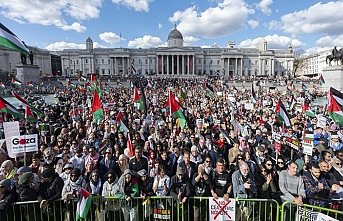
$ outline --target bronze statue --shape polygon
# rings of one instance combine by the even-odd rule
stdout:
[[[22,64],[26,64],[26,57],[21,51],[20,54]]]
[[[34,56],[31,50],[29,55],[30,63],[32,66],[33,64],[33,60]]]
[[[343,48],[342,48],[339,50],[337,50],[337,46],[336,45],[332,51],[332,54],[331,54],[327,56],[326,57],[326,64],[330,64],[328,65],[331,66],[331,62],[332,60],[336,60],[336,62],[337,66],[339,61],[343,62]],[[328,61],[329,59],[329,63]]]
[[[333,59],[337,60],[338,57],[337,56],[338,53],[337,46],[334,46],[334,50],[333,48],[332,53]]]

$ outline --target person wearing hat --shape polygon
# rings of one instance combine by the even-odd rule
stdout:
[[[313,142],[314,146],[318,145],[321,138],[323,138],[328,139],[329,137],[328,133],[323,130],[323,128],[317,126],[316,130],[314,132],[314,140]]]
[[[68,180],[69,180],[71,171],[75,168],[74,167],[72,163],[70,162],[69,162],[65,164],[63,168],[63,172],[60,174],[59,175],[63,180],[65,184]]]
[[[49,218],[54,219],[50,216],[54,216],[55,220],[61,220],[61,206],[60,202],[55,202],[56,200],[61,198],[62,188],[63,190],[64,183],[63,179],[59,177],[59,176],[53,168],[48,168],[43,171],[42,176],[44,180],[44,183],[42,183],[41,188],[40,195],[38,196],[38,200],[40,203],[40,208],[44,208],[49,204],[50,207],[54,208],[54,213],[52,214],[45,214],[51,217]]]
[[[32,186],[34,178],[34,174],[31,172],[23,172],[19,177],[17,191],[19,198],[19,200],[23,202],[28,201],[36,201],[38,198],[39,194]],[[39,213],[40,209],[38,204],[28,204],[26,218],[28,220],[40,220],[40,216],[35,217],[35,213]]]
[[[17,192],[16,194],[16,189],[14,185],[11,185],[11,180],[9,179],[4,179],[0,181],[0,220],[7,220],[7,217],[14,217],[13,215],[13,211],[12,204],[16,202],[18,197]]]
[[[184,204],[184,214],[180,214],[185,218],[186,221],[188,220],[188,200],[187,200],[191,195],[192,191],[191,190],[190,184],[190,180],[188,176],[186,174],[183,167],[177,167],[176,174],[171,178],[170,183],[170,192],[169,190],[170,196],[171,196],[177,201]],[[175,210],[172,211],[176,211],[176,208]],[[173,217],[176,217],[176,213],[175,216]]]
[[[333,149],[333,151],[337,151],[341,149],[343,146],[343,145],[340,141],[339,136],[338,134],[332,134],[331,137],[331,141],[329,143],[329,147]]]

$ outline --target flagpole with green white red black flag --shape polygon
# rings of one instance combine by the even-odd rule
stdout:
[[[23,41],[20,40],[17,36],[1,23],[0,24],[0,45],[20,52],[21,53],[26,56],[29,54],[29,50],[26,46]]]
[[[94,116],[95,122],[98,123],[99,119],[104,116],[103,111],[101,105],[100,97],[99,96],[97,91],[95,90],[94,89],[93,100],[92,108],[91,110]]]
[[[286,127],[292,126],[291,125],[291,123],[290,118],[287,111],[280,98],[279,97],[276,107],[275,111],[276,117],[280,123],[284,123]]]
[[[328,114],[335,123],[341,126],[343,126],[343,94],[337,90],[331,87],[330,86],[329,97],[329,103],[327,109]]]
[[[20,119],[24,119],[25,117],[25,115],[17,109],[4,99],[1,96],[0,99],[0,112],[3,113],[10,114]]]

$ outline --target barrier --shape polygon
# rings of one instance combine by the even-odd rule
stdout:
[[[332,221],[332,218],[337,219],[335,220],[343,221],[343,215],[342,206],[341,202],[337,201],[338,205],[340,204],[340,208],[334,209],[327,208],[321,207],[305,204],[301,207],[297,206],[294,202],[284,202],[282,205],[280,213],[281,215],[281,219],[279,220],[286,221],[294,221],[311,220],[318,221],[316,220],[325,221]]]
[[[129,201],[113,197],[94,197],[87,218],[80,220],[85,221],[125,221],[130,220],[145,221],[166,220],[195,221],[209,221],[210,217],[217,216],[220,214],[229,215],[224,208],[229,203],[221,204],[212,198],[206,197],[193,197],[187,200],[185,204],[170,197],[160,197],[154,196],[145,199],[139,198],[133,198]],[[235,221],[246,221],[250,220],[257,221],[286,221],[317,220],[316,216],[324,217],[321,221],[327,221],[323,215],[327,215],[339,221],[343,221],[343,212],[341,207],[337,210],[309,205],[304,204],[304,207],[299,207],[295,204],[286,202],[280,206],[277,201],[270,199],[229,199],[234,203],[235,213]],[[66,201],[62,200],[58,200],[50,203],[46,208],[40,209],[38,201],[20,202],[15,203],[9,208],[0,212],[1,221],[76,221],[76,208],[77,202],[76,199]],[[209,208],[212,203],[217,210],[215,212]]]

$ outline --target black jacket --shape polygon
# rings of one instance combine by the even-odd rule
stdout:
[[[61,198],[62,188],[63,190],[64,182],[63,180],[56,172],[50,182],[44,182],[42,185],[41,189],[41,193],[38,197],[38,200],[41,201],[45,199],[46,200],[50,202]]]
[[[38,199],[38,197],[39,193],[37,192],[32,188],[28,185],[24,186],[18,186],[17,191],[17,192],[19,196],[20,201],[34,201]]]
[[[11,205],[12,204],[17,201],[18,195],[17,195],[15,186],[12,185],[9,189],[4,192],[4,199],[3,197],[4,202],[0,202],[0,215],[2,212],[2,210],[8,209]]]
[[[191,188],[190,185],[190,181],[188,177],[189,176],[183,176],[181,181],[179,181],[177,175],[175,175],[171,178],[170,185],[170,192],[169,190],[170,196],[171,196],[176,200],[178,200],[178,195],[181,191],[182,198],[185,197],[189,198],[192,194]]]
[[[129,169],[134,171],[137,172],[143,169],[146,169],[144,170],[149,171],[148,168],[148,162],[146,158],[145,157],[141,157],[140,161],[138,162],[136,158],[137,157],[134,157],[130,159],[129,164]]]
[[[190,166],[191,170],[190,173],[190,177],[189,174],[188,176],[189,172],[186,165],[184,161],[183,161],[181,162],[180,162],[178,166],[183,168],[184,174],[185,172],[184,176],[187,176],[189,179],[190,180],[192,179],[194,174],[197,173],[198,169],[197,168],[197,164],[191,161],[190,162]]]

